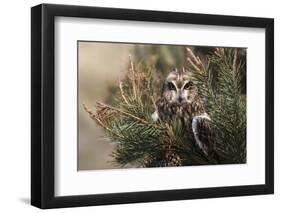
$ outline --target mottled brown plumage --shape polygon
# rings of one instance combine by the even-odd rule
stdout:
[[[208,115],[205,111],[203,103],[200,97],[197,92],[197,88],[193,83],[191,74],[184,69],[180,73],[176,69],[169,73],[163,85],[161,96],[156,103],[157,107],[157,112],[153,115],[155,120],[160,119],[168,123],[168,124],[175,120],[180,120],[183,124],[184,128],[192,128],[194,140],[197,145],[204,153],[207,157],[213,155],[214,146],[213,135],[211,128],[209,123],[210,119]]]

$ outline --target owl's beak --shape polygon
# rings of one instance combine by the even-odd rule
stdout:
[[[178,102],[181,103],[183,99],[182,98],[180,95],[178,98]]]

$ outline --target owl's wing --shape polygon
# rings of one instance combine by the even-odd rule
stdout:
[[[210,154],[213,150],[213,144],[214,146],[213,139],[213,135],[212,130],[209,123],[210,122],[210,118],[207,113],[204,113],[204,114],[196,116],[192,119],[192,128],[196,144],[197,144],[199,148],[203,151],[206,156],[210,156]]]

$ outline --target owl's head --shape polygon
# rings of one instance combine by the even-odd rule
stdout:
[[[183,67],[183,70],[179,72],[178,73],[177,69],[173,69],[168,75],[164,83],[162,88],[162,92],[161,96],[167,101],[171,104],[173,103],[178,104],[182,104],[186,103],[188,104],[192,103],[197,95],[197,89],[195,85],[193,83],[191,73],[186,70]]]

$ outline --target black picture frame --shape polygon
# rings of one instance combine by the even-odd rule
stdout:
[[[274,20],[269,18],[262,18],[231,16],[186,13],[123,9],[119,9],[96,7],[74,6],[46,4],[42,4],[31,8],[31,204],[43,209],[50,208],[69,207],[127,203],[162,201],[204,198],[215,198],[220,197],[270,194],[274,193]],[[55,184],[54,155],[55,145],[54,147],[55,139],[54,135],[55,129],[55,114],[54,61],[55,57],[54,50],[54,21],[57,16],[69,17],[92,18],[154,22],[228,26],[246,27],[253,28],[264,28],[266,33],[265,64],[266,105],[265,108],[266,121],[265,136],[265,184],[257,185],[231,186],[207,188],[154,191],[87,195],[60,196],[56,197],[54,194]]]

